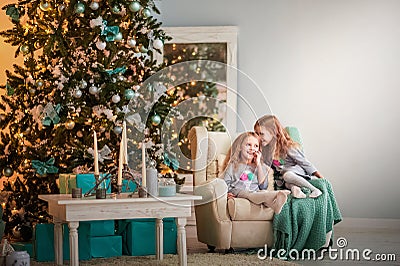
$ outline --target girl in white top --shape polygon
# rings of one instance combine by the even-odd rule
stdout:
[[[280,213],[290,191],[286,190],[278,191],[266,191],[268,171],[273,171],[261,160],[260,139],[254,132],[245,132],[238,136],[233,143],[224,162],[224,170],[222,176],[227,184],[230,196],[245,198],[256,204],[262,204],[273,209],[276,214]]]

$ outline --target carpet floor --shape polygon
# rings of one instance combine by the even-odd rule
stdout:
[[[209,253],[204,254],[188,254],[188,265],[200,265],[198,266],[222,265],[226,266],[231,265],[270,265],[287,266],[296,265],[296,264],[276,259],[271,260],[268,258],[264,260],[260,260],[257,256],[257,254],[231,254]],[[80,265],[85,266],[85,265],[90,266],[90,265],[103,266],[116,265],[120,266],[143,265],[179,265],[178,256],[176,255],[171,255],[167,254],[162,261],[157,261],[154,256],[146,256],[136,257],[126,256],[104,259],[94,259],[87,261],[80,261]],[[31,266],[37,266],[56,265],[52,262],[37,262],[31,259]],[[69,261],[65,261],[63,265],[69,265]]]

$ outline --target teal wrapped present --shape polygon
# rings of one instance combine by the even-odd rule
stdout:
[[[114,236],[91,237],[89,238],[91,249],[90,253],[92,258],[107,258],[111,257],[122,256],[122,238],[123,237],[114,235]]]
[[[40,262],[49,261],[54,261],[55,257],[54,252],[54,224],[36,224],[34,232],[33,253],[36,260]],[[79,258],[81,260],[86,260],[90,259],[90,248],[89,235],[89,225],[83,224],[81,222],[78,228]],[[64,223],[63,228],[63,260],[69,260],[69,232],[68,225]]]
[[[122,192],[133,192],[135,191],[137,186],[135,182],[131,180],[125,180],[125,178],[122,182]]]
[[[27,251],[27,253],[31,256],[29,257],[34,257],[33,246],[32,242],[13,242],[11,244],[15,251]]]
[[[110,236],[115,234],[115,224],[114,220],[101,220],[99,221],[88,221],[80,222],[80,226],[84,225],[88,227],[88,236],[95,237],[106,236]]]
[[[85,174],[77,174],[76,179],[76,184],[78,188],[82,188],[82,193],[84,194],[91,190],[96,185],[96,181],[93,173],[89,173]],[[107,187],[107,193],[111,193],[111,190],[110,179],[106,179],[102,185],[106,187]],[[100,178],[104,176],[105,175],[110,175],[102,173]],[[94,189],[91,193],[95,193]]]
[[[153,255],[156,253],[156,236],[155,229],[156,231],[155,219],[132,219],[128,220],[118,220],[118,233],[122,236],[123,252],[124,255],[136,256]],[[163,248],[164,254],[177,254],[177,229],[174,218],[163,218]]]

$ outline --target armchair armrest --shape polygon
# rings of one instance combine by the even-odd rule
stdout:
[[[191,145],[191,156],[193,164],[192,166],[193,170],[193,185],[196,186],[207,181],[207,176],[206,170],[207,164],[207,160],[208,138],[208,133],[206,127],[195,126],[190,130],[188,135],[189,141]]]
[[[196,201],[195,210],[196,217],[197,235],[199,241],[215,247],[228,249],[230,248],[231,238],[232,224],[227,207],[227,184],[221,179],[217,178],[194,188],[194,194],[200,195],[204,198],[200,201]]]

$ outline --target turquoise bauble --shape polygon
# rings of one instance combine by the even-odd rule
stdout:
[[[151,119],[152,123],[152,125],[157,126],[159,125],[161,121],[161,117],[159,115],[155,114]]]
[[[80,14],[84,13],[85,9],[85,5],[82,3],[78,2],[75,6],[75,13]]]
[[[147,18],[151,16],[151,12],[150,9],[146,8],[144,10],[143,8],[142,14],[143,12],[143,16]]]
[[[113,12],[111,13],[118,14],[121,12],[121,9],[119,5],[114,5],[116,6],[113,6],[111,10]]]
[[[134,1],[130,3],[129,6],[130,11],[135,12],[139,11],[141,7],[140,3],[136,1]]]
[[[132,99],[135,95],[135,92],[131,89],[127,89],[126,91],[125,89],[124,96],[127,100],[128,100]]]

